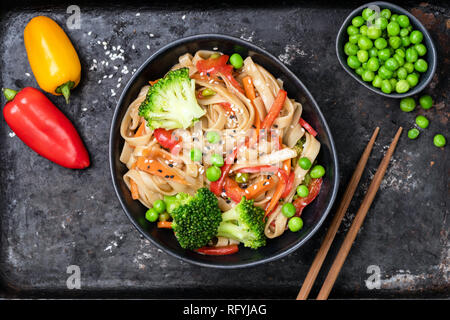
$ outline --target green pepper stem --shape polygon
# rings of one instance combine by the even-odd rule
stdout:
[[[2,90],[5,97],[8,101],[9,101],[13,100],[16,95],[18,92],[14,90],[6,88],[3,88]]]
[[[69,102],[70,92],[70,88],[68,83],[67,83],[61,86],[61,92],[65,98],[67,105]]]

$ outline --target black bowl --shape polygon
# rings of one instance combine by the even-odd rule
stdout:
[[[277,59],[269,53],[246,41],[228,36],[215,34],[205,34],[184,38],[170,43],[153,54],[137,71],[124,89],[116,108],[112,122],[110,134],[109,149],[110,167],[114,188],[125,213],[137,229],[148,239],[160,249],[182,260],[202,266],[221,268],[237,268],[257,265],[280,258],[294,251],[304,244],[319,228],[325,219],[333,204],[338,188],[338,162],[334,144],[330,131],[323,115],[313,97],[300,80]],[[284,81],[284,85],[290,98],[294,98],[303,104],[303,116],[318,132],[318,138],[322,145],[318,160],[326,169],[326,173],[320,194],[315,201],[304,210],[302,216],[304,223],[303,229],[297,233],[287,232],[280,237],[268,241],[266,246],[257,250],[252,250],[241,246],[238,253],[227,256],[205,256],[181,248],[171,231],[157,228],[155,223],[149,223],[144,219],[146,208],[138,202],[132,199],[129,191],[122,178],[128,169],[118,160],[124,143],[119,131],[120,124],[128,106],[136,97],[142,86],[146,85],[149,80],[161,77],[176,63],[179,56],[187,52],[193,53],[198,50],[205,49],[213,50],[213,47],[224,53],[238,52],[243,56],[250,56],[270,72]]]
[[[419,20],[406,10],[389,2],[377,1],[365,4],[352,11],[348,17],[346,18],[337,35],[336,42],[336,51],[338,59],[342,67],[355,79],[361,84],[375,93],[388,97],[395,98],[404,98],[418,93],[424,89],[431,81],[436,70],[437,62],[437,55],[435,46],[429,33]],[[371,83],[364,82],[359,75],[357,75],[355,71],[347,65],[347,57],[344,51],[344,46],[348,39],[348,35],[346,31],[347,27],[351,24],[351,20],[357,15],[361,15],[362,11],[370,5],[377,5],[381,10],[386,8],[391,10],[392,14],[402,14],[408,16],[410,23],[414,29],[422,32],[424,37],[422,42],[427,48],[427,52],[425,59],[428,64],[428,70],[424,73],[420,74],[419,83],[407,92],[402,94],[396,93],[387,94],[383,92],[378,88],[373,87]]]

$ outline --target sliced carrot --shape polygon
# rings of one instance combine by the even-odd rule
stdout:
[[[144,157],[139,157],[137,161],[136,167],[141,170],[145,172],[165,178],[165,179],[175,181],[175,182],[187,185],[187,181],[182,177],[174,170],[164,165],[157,160],[151,159]]]
[[[145,121],[142,121],[142,122],[136,132],[134,136],[134,137],[138,137],[142,136],[145,130]]]
[[[271,177],[268,179],[264,179],[257,182],[256,182],[248,187],[244,192],[247,199],[254,199],[256,198],[265,192],[269,190],[274,187],[275,183],[275,180]]]
[[[130,187],[131,191],[132,199],[135,200],[139,199],[139,194],[138,187],[135,181],[131,179],[130,180]]]
[[[286,183],[286,179],[280,178],[276,188],[275,192],[272,197],[265,210],[265,216],[269,215],[278,204],[278,202],[282,196],[285,190]]]
[[[247,76],[242,79],[242,80],[246,96],[251,100],[254,100],[256,97],[256,95],[252,79],[250,76]]]
[[[165,228],[172,229],[172,222],[170,221],[158,221],[157,226],[159,228]]]
[[[287,96],[287,92],[281,89],[280,89],[266,117],[263,121],[261,127],[261,129],[269,129],[273,124],[275,120],[279,115],[282,109]]]
[[[150,81],[149,80],[149,84],[152,86],[156,84],[160,79],[156,79],[158,80]]]

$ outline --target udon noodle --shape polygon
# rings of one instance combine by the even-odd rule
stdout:
[[[188,68],[190,78],[195,80],[197,102],[206,113],[197,121],[196,125],[186,130],[195,143],[195,133],[200,131],[200,136],[210,131],[220,131],[223,140],[234,138],[233,133],[250,132],[256,128],[255,123],[266,118],[279,92],[283,87],[283,82],[275,77],[249,57],[244,60],[243,67],[232,73],[240,86],[236,86],[229,78],[220,74],[217,78],[209,78],[197,70],[197,64],[200,60],[207,59],[218,52],[201,50],[192,55],[188,53],[180,56],[177,64],[170,69]],[[209,187],[211,182],[206,178],[205,173],[208,163],[207,159],[202,163],[192,161],[189,152],[189,148],[180,148],[177,153],[161,147],[153,131],[146,124],[146,120],[139,115],[139,107],[145,99],[151,85],[143,86],[135,100],[129,105],[120,127],[120,133],[125,142],[119,159],[129,168],[123,178],[135,198],[150,209],[153,202],[167,195],[174,195],[181,192],[193,194],[201,187]],[[292,202],[296,196],[296,186],[302,184],[309,170],[301,169],[297,159],[307,157],[313,164],[321,148],[319,141],[299,124],[302,113],[302,105],[293,99],[286,98],[279,114],[273,122],[272,128],[276,135],[267,134],[263,138],[266,142],[264,152],[257,148],[247,148],[244,153],[252,159],[251,164],[242,155],[231,167],[230,176],[242,167],[268,165],[283,168],[292,174],[291,189],[283,198],[283,202]],[[270,186],[252,195],[255,205],[266,209],[275,193],[282,176],[265,172],[252,172],[245,183],[239,185],[244,189],[271,178]],[[287,228],[288,218],[281,212],[282,206],[278,204],[267,216],[265,227],[266,238],[280,237]],[[151,161],[157,161],[173,170],[175,178],[171,180],[139,169],[138,160],[150,153],[154,156]],[[256,95],[255,99],[249,99],[242,88],[242,80],[249,76],[252,80]],[[225,211],[237,204],[222,193],[217,196],[221,210]],[[213,245],[220,246],[237,242],[231,239],[217,238]],[[210,96],[201,96],[205,89],[211,89],[215,94]],[[222,155],[227,155],[226,145],[222,144]],[[303,146],[297,149],[300,140]],[[183,143],[190,139],[183,138]]]

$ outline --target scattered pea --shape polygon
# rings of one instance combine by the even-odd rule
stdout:
[[[168,221],[170,219],[170,215],[166,212],[159,214],[159,221]]]
[[[418,129],[414,128],[413,128],[408,131],[408,138],[413,140],[417,138],[419,136],[420,132]]]
[[[405,112],[410,112],[414,110],[416,106],[416,104],[413,98],[409,97],[401,99],[400,104],[400,109]]]
[[[312,164],[311,163],[310,159],[307,158],[307,157],[303,157],[298,160],[298,163],[301,168],[305,170],[309,170]]]
[[[325,170],[323,166],[319,165],[315,165],[311,170],[310,174],[312,178],[319,178],[325,175]]]
[[[436,134],[433,139],[433,142],[436,147],[444,147],[446,144],[446,138],[441,134]]]
[[[220,142],[221,138],[219,133],[216,131],[208,131],[206,135],[206,138],[209,143],[216,144],[216,143]]]
[[[221,171],[218,167],[214,166],[210,166],[206,171],[206,177],[208,180],[213,182],[219,180],[219,179],[221,176]]]
[[[153,203],[153,207],[156,211],[158,214],[162,213],[166,211],[166,204],[163,200],[159,199]]]
[[[429,120],[424,116],[421,115],[417,116],[415,120],[417,125],[421,128],[424,129],[426,129],[429,125]]]
[[[211,161],[212,165],[216,166],[217,167],[222,167],[224,164],[224,160],[222,156],[223,155],[217,154],[212,154],[211,157]]]
[[[200,162],[202,159],[202,151],[199,149],[191,149],[190,153],[190,157],[192,161],[196,162]]]
[[[301,197],[307,197],[309,193],[308,187],[304,185],[299,185],[296,190],[298,196]]]
[[[420,97],[419,102],[422,108],[425,109],[430,109],[432,107],[433,103],[433,101],[430,95],[424,95]]]
[[[237,173],[235,177],[235,181],[238,183],[247,183],[249,180],[249,174],[247,173]]]

